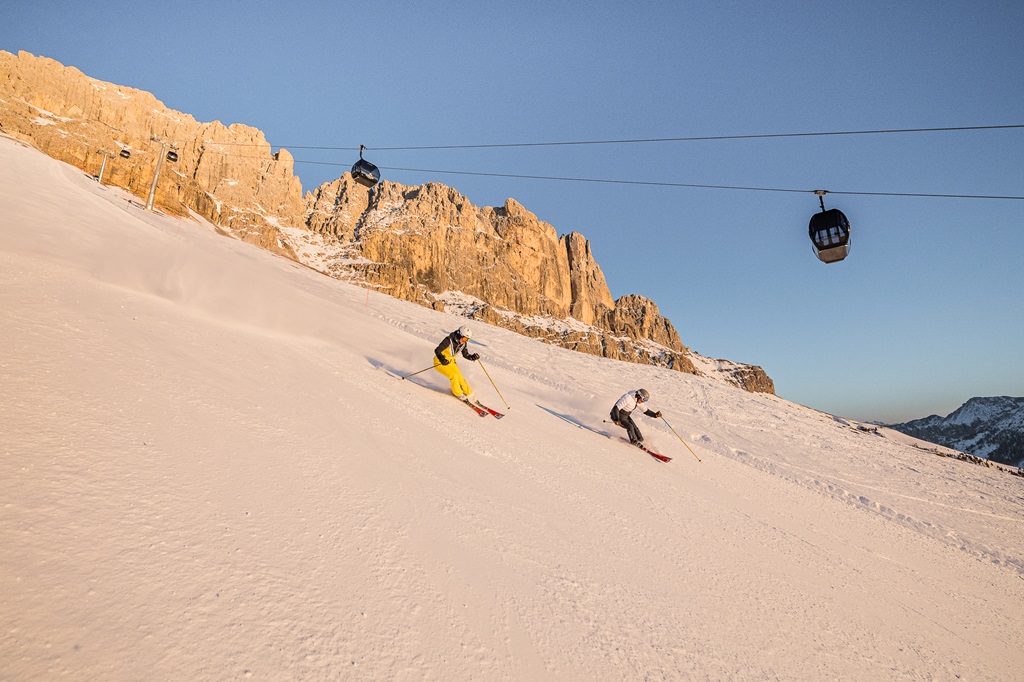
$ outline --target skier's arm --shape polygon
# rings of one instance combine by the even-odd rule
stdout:
[[[644,413],[647,416],[654,418],[660,418],[663,414],[659,411],[655,412],[648,409],[646,409]]]
[[[451,343],[447,337],[436,347],[434,352],[440,363],[440,364],[445,365],[449,364],[449,360],[443,356],[443,350]]]

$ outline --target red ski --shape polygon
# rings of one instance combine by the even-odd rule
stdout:
[[[628,439],[621,437],[619,439],[624,442],[629,444],[634,447],[637,447],[653,457],[653,458],[662,462],[669,462],[672,458],[655,452],[650,450],[641,444],[636,444],[630,443]],[[615,437],[609,434],[602,434],[614,439]],[[605,419],[603,423],[615,423]]]
[[[663,462],[669,462],[672,458],[655,452],[648,449],[642,445],[638,445],[639,448],[657,460]]]
[[[465,404],[475,411],[480,417],[486,417],[490,413],[482,407],[479,407],[475,404],[471,403],[467,400],[465,400],[458,398],[459,402]]]
[[[461,402],[468,406],[481,417],[485,417],[490,414],[499,419],[503,417],[504,415],[489,408],[477,402],[475,404],[461,398],[456,398]],[[390,375],[403,380],[412,375],[402,376],[385,370]],[[422,386],[424,385],[414,381],[408,382],[411,383]],[[449,396],[454,394],[448,393]],[[415,372],[412,374],[416,374],[419,372]]]
[[[475,404],[478,407],[484,410],[489,414],[493,416],[497,419],[502,419],[505,415],[477,401]]]
[[[662,462],[669,462],[672,458],[655,452],[649,449],[645,446],[641,444],[634,444],[623,438],[622,441],[645,452],[655,459]]]

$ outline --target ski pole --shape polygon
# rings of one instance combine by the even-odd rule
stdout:
[[[679,435],[672,426],[668,422],[662,415],[662,419],[679,439],[694,456],[700,463],[700,459],[688,444]]]
[[[499,396],[505,404],[507,409],[511,409],[510,405],[505,400],[500,392],[497,388],[496,384],[494,383],[482,362],[483,361],[477,360],[483,370],[492,384]]]
[[[432,365],[428,367],[413,373],[402,376],[399,378],[403,380],[409,377],[414,376],[421,373],[433,368],[434,366]]]

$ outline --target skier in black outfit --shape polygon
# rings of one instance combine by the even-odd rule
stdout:
[[[615,404],[610,413],[612,422],[627,430],[630,443],[637,446],[642,446],[643,436],[632,419],[631,413],[649,400],[649,394],[647,390],[641,388],[624,394]],[[645,408],[644,415],[654,418],[660,418],[663,414],[659,411],[655,412]]]
[[[469,361],[477,361],[480,355],[468,352],[468,342],[472,332],[466,324],[445,337],[434,350],[434,369],[450,380],[453,395],[467,402],[476,402],[475,396],[470,386],[463,376],[457,364],[456,359],[460,354]]]

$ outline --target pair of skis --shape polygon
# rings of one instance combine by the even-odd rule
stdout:
[[[502,419],[505,415],[477,401],[473,402],[459,398],[457,399],[471,408],[481,417],[485,417],[490,415],[498,419]],[[431,368],[430,367],[412,374],[403,376],[388,372],[391,375],[402,380]]]
[[[672,458],[655,452],[649,449],[642,444],[630,444],[640,449],[648,454],[653,458],[661,462],[669,462]]]
[[[459,401],[465,404],[475,411],[480,417],[485,417],[489,415],[493,416],[497,419],[502,419],[505,415],[497,411],[478,402],[475,403],[459,398]]]
[[[641,443],[632,443],[628,441],[628,439],[623,438],[622,440],[628,443],[632,446],[640,449],[648,454],[653,458],[661,462],[669,462],[672,458],[658,453],[649,449]],[[605,418],[602,423],[609,423],[619,425]],[[608,436],[614,439],[616,437]]]

